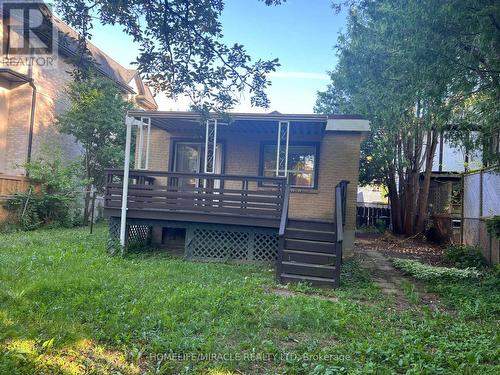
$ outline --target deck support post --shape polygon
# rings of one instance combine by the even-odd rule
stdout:
[[[124,168],[123,181],[122,200],[121,211],[120,234],[120,245],[125,248],[126,236],[126,224],[127,208],[128,188],[129,180],[130,158],[131,138],[132,124],[134,121],[134,119],[127,116],[126,119],[126,134],[125,155]]]
[[[276,162],[276,177],[287,177],[288,161],[289,137],[289,131],[290,123],[288,122],[280,121],[278,124],[278,137],[277,141]]]
[[[141,119],[137,124],[138,151],[137,154],[137,169],[142,169],[143,143],[144,145],[144,129],[143,118],[141,118]]]
[[[149,162],[150,144],[151,125],[151,118],[149,117],[146,118],[147,122],[147,135],[146,152],[145,169],[148,170],[149,168]]]
[[[134,125],[138,127],[138,144],[137,161],[136,169],[147,170],[149,166],[150,136],[151,130],[151,117],[141,117],[139,121],[134,118],[127,115],[125,119],[126,129],[126,137],[124,165],[122,198],[120,230],[120,243],[123,248],[126,243],[126,227],[127,205],[129,180],[130,160],[131,139],[132,131],[132,126]],[[145,166],[144,169],[142,160],[144,144],[144,126],[146,126],[147,133],[146,144]]]
[[[217,119],[209,119],[206,121],[205,142],[205,152],[204,169],[204,173],[211,174],[216,174],[216,159],[217,151],[216,153],[217,141]],[[203,185],[205,188],[210,187],[209,183],[209,179],[205,178],[203,181]],[[215,180],[211,180],[214,186],[211,187],[215,187]]]
[[[204,173],[215,173],[216,167],[216,161],[217,129],[217,119],[210,119],[206,121],[205,147]]]
[[[140,121],[132,120],[137,125],[138,129],[138,145],[137,160],[137,164],[136,169],[147,170],[149,167],[149,157],[150,141],[151,125],[151,121],[150,117],[141,117]],[[145,163],[143,163],[144,143],[144,134],[145,130],[144,127],[146,127],[147,134],[146,137],[146,146]]]

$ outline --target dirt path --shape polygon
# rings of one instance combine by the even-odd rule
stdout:
[[[406,309],[411,307],[411,303],[403,292],[402,286],[404,279],[400,272],[394,268],[390,262],[383,254],[376,250],[364,251],[357,250],[356,253],[361,262],[361,266],[369,272],[372,277],[374,282],[382,289],[382,292],[395,298],[396,308],[399,309]]]
[[[368,270],[374,281],[382,290],[386,294],[395,298],[395,308],[399,310],[404,310],[413,308],[420,304],[426,305],[435,310],[446,310],[446,309],[436,295],[426,292],[424,285],[411,279],[406,277],[392,265],[389,257],[374,247],[370,247],[370,240],[364,239],[362,246],[356,245],[355,252],[361,263],[362,267]]]

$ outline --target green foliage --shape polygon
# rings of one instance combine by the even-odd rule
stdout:
[[[104,25],[114,25],[123,30],[135,40],[140,46],[136,62],[140,72],[148,81],[149,85],[173,98],[179,95],[187,95],[198,110],[225,110],[234,106],[237,102],[241,91],[245,90],[249,92],[252,105],[266,107],[270,104],[265,92],[270,83],[266,76],[279,66],[278,59],[253,61],[242,45],[236,43],[230,46],[222,43],[223,33],[220,19],[224,9],[225,1],[201,0],[196,1],[174,0],[166,0],[159,2],[144,0],[131,0],[124,2],[97,2],[89,0],[55,0],[55,6],[59,15],[83,36],[78,45],[85,51],[85,39],[91,35],[93,23],[98,22]],[[285,0],[263,0],[266,5],[278,5]],[[80,70],[86,70],[84,65]]]
[[[459,268],[468,268],[473,267],[478,269],[485,268],[487,265],[486,259],[482,255],[479,248],[471,246],[463,245],[454,245],[447,248],[445,255],[447,259],[455,264]]]
[[[472,267],[464,269],[461,269],[449,267],[440,267],[428,265],[415,260],[401,259],[393,259],[394,265],[405,273],[419,279],[428,281],[441,280],[455,280],[474,279],[478,279],[482,276],[482,272],[478,271],[477,269]]]
[[[83,146],[84,154],[82,163],[88,183],[96,185],[97,189],[102,190],[104,185],[104,169],[118,167],[123,165],[123,153],[126,129],[124,122],[126,111],[131,108],[131,104],[124,100],[121,93],[113,82],[108,79],[95,77],[88,80],[71,82],[66,90],[70,103],[70,108],[57,118],[60,132],[72,135]]]
[[[479,281],[464,280],[453,282],[445,282],[445,281],[429,283],[428,288],[430,292],[437,293],[453,308],[456,309],[460,317],[468,320],[481,319],[482,322],[496,320],[500,315],[500,273],[497,272],[488,273]]]
[[[374,225],[363,225],[359,227],[356,228],[356,232],[361,233],[365,233],[374,234],[378,233],[379,234],[383,234],[386,230],[385,222],[382,220],[376,220],[376,224]]]
[[[418,189],[418,180],[422,171],[431,171],[433,158],[439,135],[443,134],[458,147],[474,150],[485,147],[483,154],[487,159],[498,158],[498,153],[491,158],[491,147],[500,122],[499,100],[500,96],[500,33],[497,16],[500,12],[500,5],[490,0],[463,1],[459,0],[434,1],[426,0],[383,0],[379,1],[350,0],[334,2],[349,7],[347,27],[337,42],[338,63],[331,73],[331,82],[325,92],[319,92],[315,111],[331,113],[360,113],[371,121],[371,134],[361,149],[360,184],[382,183],[389,187],[389,196],[393,205],[393,227],[396,232],[410,234],[423,231],[426,213],[428,189],[423,182],[424,189]],[[472,129],[478,131],[475,136],[471,136]]]
[[[500,216],[496,215],[486,220],[486,224],[488,232],[497,239],[500,239]]]
[[[373,224],[367,225],[361,225],[356,227],[356,231],[360,233],[379,233],[381,234],[386,232],[387,228],[387,220],[385,219],[380,218],[376,218]]]
[[[366,272],[358,278],[359,265],[350,261],[345,263],[343,287],[336,291],[312,288],[305,293],[291,291],[286,295],[276,293],[273,266],[234,265],[188,262],[159,253],[133,254],[126,257],[108,257],[105,250],[106,227],[99,225],[91,236],[86,229],[42,230],[2,235],[0,241],[0,374],[165,373],[254,373],[285,374],[370,373],[384,374],[395,373],[424,374],[437,373],[492,374],[497,372],[498,345],[495,338],[498,333],[496,317],[500,306],[498,286],[492,278],[474,283],[444,281],[430,284],[455,310],[449,313],[445,310],[431,311],[424,304],[416,303],[410,310],[398,311],[382,293],[360,297],[358,286],[368,284]],[[233,360],[194,358],[208,353],[233,354]],[[155,357],[156,353],[186,354],[186,360]],[[271,356],[269,361],[244,359],[260,353]]]
[[[410,302],[415,305],[419,304],[421,302],[421,298],[414,283],[405,280],[401,283],[401,287],[403,291],[403,292]]]
[[[6,208],[13,213],[16,226],[24,230],[30,230],[45,226],[73,226],[80,218],[77,200],[80,194],[78,190],[81,186],[81,182],[78,178],[80,171],[77,165],[73,163],[64,163],[61,158],[61,152],[53,147],[49,150],[46,145],[39,159],[25,164],[24,167],[30,177],[30,188],[25,192],[19,192],[15,194],[7,201]]]

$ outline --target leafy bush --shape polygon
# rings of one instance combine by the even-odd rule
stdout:
[[[398,259],[392,259],[395,267],[412,276],[418,279],[429,281],[430,280],[438,280],[442,279],[451,280],[479,279],[482,275],[482,272],[474,268],[458,269],[459,268],[438,267],[420,263],[420,262],[414,260]]]
[[[445,255],[447,259],[451,261],[456,266],[459,268],[470,268],[468,267],[483,268],[488,265],[485,259],[480,252],[479,248],[471,246],[463,245],[454,245],[447,248]]]
[[[62,162],[60,151],[52,151],[52,157],[43,156],[39,159],[25,164],[25,168],[30,177],[30,186],[27,191],[14,194],[12,198],[7,201],[6,207],[13,215],[15,223],[18,227],[24,230],[30,230],[45,226],[60,226],[69,227],[74,226],[79,217],[78,208],[78,190],[80,183],[77,177],[78,170],[75,164]],[[42,151],[42,155],[48,154],[48,150]]]
[[[486,220],[486,224],[488,232],[493,236],[498,239],[500,239],[500,216],[496,215]]]

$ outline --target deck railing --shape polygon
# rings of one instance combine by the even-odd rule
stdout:
[[[165,172],[161,171],[142,171],[134,170],[129,172],[129,182],[127,204],[129,210],[201,213],[216,215],[237,216],[257,219],[262,218],[279,220],[282,214],[286,182],[286,178],[194,173]],[[121,208],[123,183],[123,170],[107,170],[105,202],[105,208],[112,209]]]

